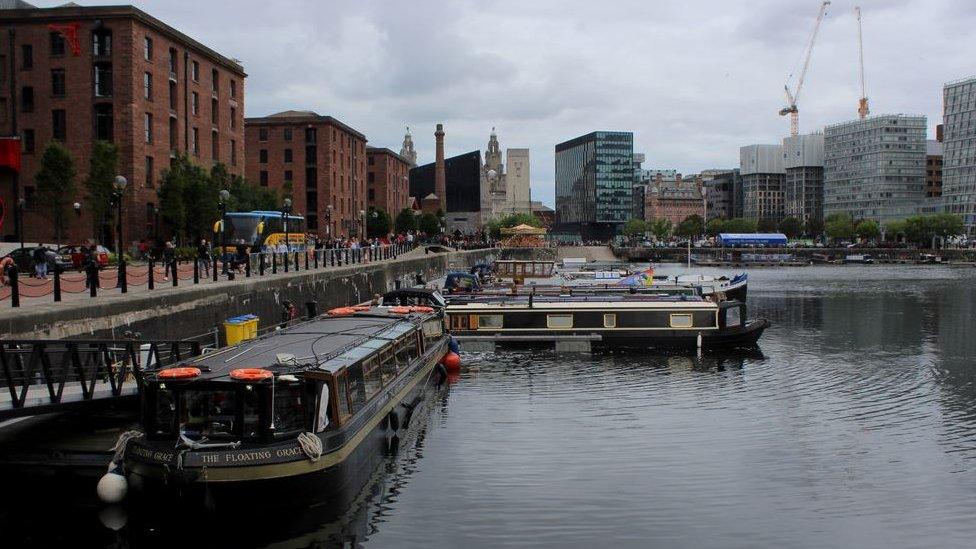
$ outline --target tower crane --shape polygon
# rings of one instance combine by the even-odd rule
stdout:
[[[860,119],[864,119],[870,112],[865,90],[864,67],[862,30],[861,17],[861,11],[860,7],[855,6],[854,9],[856,15],[858,30],[859,75],[860,79],[860,95],[858,109],[858,114]]]
[[[784,86],[787,102],[787,106],[781,109],[778,113],[782,116],[790,115],[791,126],[789,135],[794,136],[798,135],[798,103],[811,57],[817,34],[821,23],[826,13],[827,7],[831,4],[830,0],[824,0],[821,6],[812,31],[806,46],[804,61],[794,90],[790,91],[789,80],[792,76],[792,72]]]

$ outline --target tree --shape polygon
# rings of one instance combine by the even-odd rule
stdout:
[[[371,207],[367,214],[367,238],[379,238],[388,236],[392,225],[392,220],[390,214],[383,209],[376,209]]]
[[[409,208],[403,208],[397,215],[395,221],[395,228],[398,233],[404,233],[418,229],[417,228],[417,219],[413,209]]]
[[[874,220],[870,219],[866,219],[857,224],[855,230],[858,237],[865,239],[873,239],[878,237],[881,233],[879,224]]]
[[[678,225],[675,230],[675,235],[685,237],[693,237],[702,234],[704,227],[704,221],[701,216],[694,214],[687,217],[681,222]]]
[[[717,237],[720,233],[725,232],[724,226],[725,228],[726,220],[716,218],[709,220],[705,227],[705,231],[707,235],[713,237]]]
[[[855,226],[852,217],[846,213],[841,212],[832,214],[825,219],[825,231],[828,237],[832,239],[849,240],[853,239]]]
[[[783,219],[778,226],[780,231],[789,238],[795,238],[801,235],[803,230],[803,223],[795,217],[790,216]]]
[[[425,213],[420,216],[418,225],[421,232],[425,233],[429,236],[440,235],[440,223],[438,218],[436,215],[429,213]]]
[[[184,157],[177,157],[176,162],[182,163],[181,169],[184,175],[184,191],[185,219],[184,224],[186,236],[190,242],[211,232],[214,221],[219,216],[218,201],[218,193],[222,189],[214,185],[209,173]]]
[[[41,210],[48,214],[53,224],[56,236],[59,242],[64,232],[67,220],[67,204],[75,195],[75,184],[76,170],[71,156],[68,150],[57,141],[52,141],[46,147],[40,161],[40,168],[35,176],[36,194],[36,200]]]
[[[775,221],[771,219],[764,219],[759,219],[757,226],[758,232],[763,233],[771,233],[777,229],[777,225]]]
[[[642,219],[630,219],[623,227],[622,231],[625,236],[631,237],[641,235],[647,231],[647,225]]]
[[[815,219],[814,217],[810,217],[805,224],[805,233],[811,236],[816,236],[821,234],[824,230],[824,224],[822,219]]]
[[[91,212],[93,227],[92,237],[100,241],[101,226],[115,218],[112,208],[113,182],[118,173],[118,148],[110,142],[98,140],[94,142],[91,154],[88,175],[84,183],[87,192],[86,201],[86,208]]]
[[[736,218],[729,220],[723,224],[723,232],[730,233],[755,233],[758,229],[758,224],[756,220],[743,218]]]
[[[653,234],[657,240],[664,240],[671,233],[672,227],[672,222],[665,218],[656,218],[647,223],[647,230]]]
[[[886,240],[896,241],[899,236],[904,236],[906,232],[906,220],[893,220],[885,223],[885,236]]]
[[[231,195],[227,205],[227,211],[279,210],[281,206],[281,199],[276,190],[251,184],[239,176],[230,177],[228,173],[225,179],[226,168],[219,164],[211,170],[211,178],[217,192],[222,189],[227,189]],[[219,166],[222,170],[216,171]]]
[[[944,213],[932,216],[932,227],[936,235],[946,238],[959,235],[964,234],[965,230],[964,224],[961,217],[957,215]]]
[[[541,221],[533,214],[522,212],[524,213],[513,213],[492,219],[485,224],[485,228],[493,239],[498,239],[501,237],[500,230],[503,228],[509,228],[524,224],[534,227],[541,227]]]
[[[186,205],[184,198],[187,185],[185,169],[186,164],[180,161],[179,155],[172,163],[170,168],[164,170],[161,177],[158,193],[160,215],[172,234],[182,234],[186,226]]]

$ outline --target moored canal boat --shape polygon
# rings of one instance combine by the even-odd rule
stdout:
[[[738,301],[717,302],[695,296],[660,296],[637,294],[620,295],[526,296],[452,296],[446,310],[450,331],[456,336],[482,336],[500,343],[517,342],[533,344],[568,337],[587,338],[594,347],[606,349],[725,349],[754,347],[769,323],[766,319],[747,321],[745,304]]]
[[[362,476],[377,461],[401,428],[405,427],[425,390],[441,385],[447,374],[440,362],[449,352],[449,337],[444,330],[443,309],[421,306],[374,306],[335,309],[325,315],[202,357],[179,368],[164,369],[145,376],[142,397],[143,436],[130,439],[125,450],[124,469],[132,488],[146,492],[177,489],[182,493],[195,491],[230,502],[260,494],[275,494],[292,500],[304,494],[314,495],[316,501],[357,491],[365,480]]]

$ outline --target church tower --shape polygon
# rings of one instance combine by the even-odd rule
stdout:
[[[492,128],[487,149],[485,153],[485,162],[484,171],[487,172],[493,169],[499,178],[504,174],[502,155],[494,126]]]
[[[400,151],[400,155],[408,159],[411,167],[415,167],[417,164],[417,154],[415,150],[410,131],[408,126],[406,129],[406,133],[404,137],[402,146]]]

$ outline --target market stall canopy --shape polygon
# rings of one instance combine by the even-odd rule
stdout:
[[[514,227],[500,229],[500,233],[503,235],[543,235],[547,233],[546,229],[542,228],[533,227],[527,224],[521,224]]]

